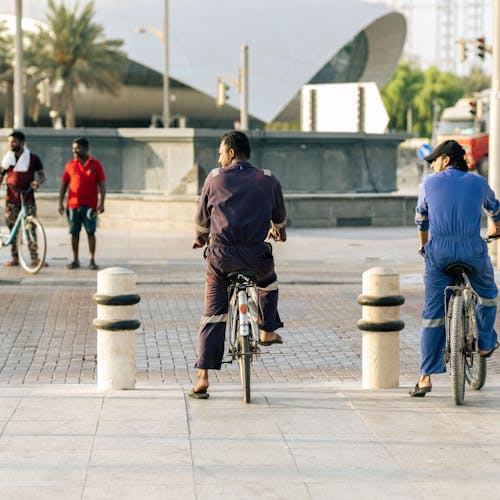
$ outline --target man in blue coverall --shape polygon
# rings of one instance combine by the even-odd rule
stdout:
[[[489,357],[498,346],[496,333],[494,329],[498,292],[495,282],[493,269],[486,245],[480,234],[483,209],[495,225],[488,233],[493,236],[500,233],[500,203],[484,178],[478,175],[469,174],[462,147],[455,141],[449,140],[440,144],[424,159],[430,163],[434,173],[423,180],[417,204],[415,221],[418,228],[420,247],[419,251],[425,258],[425,291],[421,348],[420,379],[409,394],[414,397],[422,397],[432,390],[431,374],[445,373],[444,353],[445,341],[444,288],[452,283],[452,278],[444,273],[445,266],[457,262],[467,263],[472,269],[470,281],[480,298],[476,311],[479,355]]]
[[[206,270],[205,311],[201,319],[198,344],[198,355],[195,367],[199,369],[197,381],[189,396],[200,399],[208,398],[208,369],[220,370],[224,351],[225,332],[228,308],[227,277],[230,272],[246,269],[256,270],[259,313],[260,344],[268,346],[283,341],[275,330],[283,326],[277,310],[278,289],[271,244],[264,240],[269,237],[283,243],[286,239],[286,213],[282,190],[279,182],[270,171],[256,168],[250,164],[250,145],[246,135],[238,131],[231,131],[222,136],[219,148],[219,162],[221,167],[211,171],[204,182],[195,218],[195,236],[192,248],[202,248],[205,244]]]

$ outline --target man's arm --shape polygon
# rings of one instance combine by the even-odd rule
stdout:
[[[64,200],[65,196],[68,186],[69,185],[65,183],[61,183],[60,189],[59,192],[59,197],[58,210],[61,215],[64,213]]]
[[[106,193],[105,183],[106,182],[102,181],[98,183],[100,197],[99,195],[98,213],[103,213],[104,211],[104,205]]]
[[[429,232],[428,230],[422,231],[423,230],[418,230],[419,244],[419,253],[421,253],[425,244],[428,242],[429,238]]]
[[[38,176],[38,180],[35,179],[32,183],[32,185],[34,189],[38,188],[40,184],[43,184],[46,180],[46,178],[45,173],[43,169],[37,171]]]
[[[285,242],[287,238],[286,229],[286,211],[283,193],[281,186],[277,178],[273,177],[273,194],[274,200],[272,213],[271,228],[267,237],[280,242]]]

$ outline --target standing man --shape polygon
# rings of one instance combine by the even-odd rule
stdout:
[[[79,254],[79,236],[83,225],[87,233],[90,256],[89,268],[96,271],[98,267],[95,261],[96,240],[95,236],[98,214],[104,213],[105,189],[105,176],[102,164],[96,159],[89,155],[89,141],[84,137],[73,139],[72,148],[74,158],[66,164],[62,178],[59,196],[59,214],[64,214],[64,200],[66,192],[69,186],[69,191],[66,211],[69,223],[73,256],[73,261],[67,265],[68,269],[76,269],[80,267]]]
[[[444,269],[452,263],[460,262],[470,265],[472,272],[469,277],[472,285],[480,297],[476,311],[479,355],[489,357],[498,346],[494,325],[496,314],[498,293],[493,269],[486,245],[480,235],[483,209],[494,224],[488,235],[495,236],[500,233],[500,203],[484,178],[480,176],[470,174],[464,157],[465,151],[455,140],[449,140],[440,144],[425,160],[431,164],[434,174],[424,178],[418,200],[415,221],[417,225],[420,245],[419,252],[425,259],[425,290],[421,344],[420,378],[409,394],[414,397],[422,397],[432,390],[431,375],[445,372],[444,352],[445,338],[444,289],[454,280],[445,274]]]
[[[41,183],[45,182],[46,178],[40,158],[29,151],[25,144],[25,135],[20,131],[14,130],[8,137],[9,151],[2,157],[0,176],[0,184],[6,175],[6,194],[5,215],[7,227],[12,230],[21,208],[21,203],[20,192],[28,190],[30,186],[36,189]],[[36,216],[36,206],[33,189],[25,195],[25,207],[28,215]],[[10,267],[19,265],[19,260],[17,242],[14,240],[11,245],[11,260],[3,264]],[[37,265],[39,261],[36,243],[30,247],[31,258],[33,265]],[[38,180],[35,179],[35,171],[38,176]]]
[[[267,237],[284,242],[286,238],[286,213],[282,190],[279,182],[269,170],[261,170],[250,164],[250,145],[246,135],[238,131],[231,131],[222,136],[219,148],[219,162],[221,167],[211,171],[204,183],[195,218],[195,236],[192,247],[201,248],[206,244],[206,275],[205,308],[200,324],[197,360],[195,366],[199,369],[197,383],[188,396],[200,399],[208,398],[208,369],[220,370],[224,351],[225,332],[228,308],[227,277],[230,272],[247,269],[256,271],[259,309],[260,344],[268,346],[283,341],[275,330],[283,326],[277,310],[278,289],[271,244],[264,241]]]

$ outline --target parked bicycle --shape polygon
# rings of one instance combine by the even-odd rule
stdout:
[[[0,231],[0,236],[1,246],[4,247],[17,242],[19,261],[24,270],[32,274],[38,273],[45,263],[47,245],[46,240],[46,235],[42,224],[36,217],[27,214],[25,203],[25,198],[27,194],[33,190],[36,184],[32,184],[27,190],[19,191],[21,203],[21,208],[14,225],[9,233],[8,229]]]
[[[486,380],[487,364],[486,357],[479,354],[477,325],[476,320],[476,307],[479,301],[479,296],[472,286],[468,277],[472,270],[466,263],[455,263],[445,267],[445,273],[453,278],[454,284],[445,288],[444,294],[446,325],[445,363],[450,365],[451,390],[453,399],[457,405],[463,405],[465,394],[465,381],[473,390],[480,390],[484,385]],[[484,238],[487,243],[491,242],[493,238]]]
[[[261,354],[259,346],[259,330],[257,322],[258,314],[258,307],[256,283],[257,274],[249,269],[228,274],[229,282],[228,293],[229,297],[228,318],[226,326],[226,337],[229,343],[229,353],[231,357],[229,363],[238,360],[243,391],[243,401],[249,404],[251,400],[250,368],[254,356]]]

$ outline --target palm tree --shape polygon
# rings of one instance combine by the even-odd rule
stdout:
[[[61,116],[64,114],[66,127],[75,127],[75,100],[78,93],[82,88],[94,88],[102,92],[113,94],[119,93],[122,80],[122,69],[126,60],[125,53],[119,49],[123,46],[123,40],[105,40],[103,27],[93,22],[95,13],[93,0],[84,6],[80,14],[78,1],[71,11],[63,3],[56,5],[54,0],[48,0],[49,11],[46,24],[39,24],[35,33],[27,34],[30,41],[25,52],[27,70],[35,80],[49,79],[52,90],[56,95],[55,101],[51,106],[54,112]]]
[[[5,21],[0,21],[0,84],[3,88],[5,94],[4,103],[4,110],[3,127],[8,128],[12,126],[13,122],[13,68],[12,64],[13,60],[13,37],[10,35]]]

